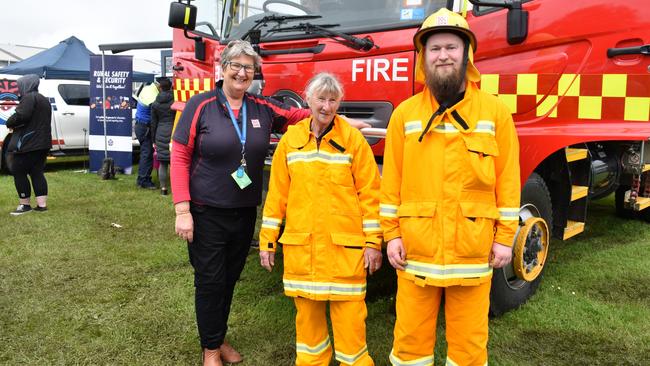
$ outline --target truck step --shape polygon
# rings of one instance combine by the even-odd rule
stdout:
[[[572,187],[571,200],[572,202],[582,198],[586,197],[588,193],[588,187],[586,186],[581,186],[573,185]]]
[[[571,162],[579,160],[586,159],[587,157],[588,149],[580,148],[566,148],[565,150],[567,162]]]
[[[636,211],[640,211],[650,207],[650,198],[646,197],[637,197],[636,201],[634,205],[634,210]]]
[[[567,225],[564,230],[563,240],[566,240],[584,231],[584,227],[585,223],[584,222],[580,222],[568,220]]]

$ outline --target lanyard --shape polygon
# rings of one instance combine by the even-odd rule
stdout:
[[[243,100],[242,105],[241,111],[242,115],[242,126],[241,131],[236,119],[234,113],[227,100],[226,101],[226,105],[231,121],[239,139],[241,143],[242,147],[241,151],[242,157],[239,168],[237,170],[237,177],[242,178],[244,175],[246,166],[245,153],[245,146],[247,135],[247,112],[245,100]]]
[[[230,117],[232,123],[234,127],[238,137],[242,145],[242,155],[244,154],[245,148],[245,144],[247,136],[247,113],[245,100],[242,104],[242,108],[241,108],[243,120],[242,118],[242,129],[240,130],[237,120],[234,115],[234,113],[227,100],[226,102],[226,106],[228,110]]]

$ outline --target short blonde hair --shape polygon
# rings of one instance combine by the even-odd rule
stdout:
[[[249,42],[242,40],[234,40],[229,42],[225,49],[221,52],[221,65],[223,70],[231,60],[238,57],[242,56],[242,55],[251,57],[254,61],[255,70],[259,70],[262,62],[261,58],[255,51]]]
[[[337,78],[332,74],[325,72],[321,72],[312,77],[308,83],[305,89],[305,95],[308,100],[317,93],[335,94],[338,100],[343,99],[344,92],[343,88],[341,84]]]

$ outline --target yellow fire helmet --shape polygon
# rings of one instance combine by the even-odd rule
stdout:
[[[418,53],[416,57],[416,81],[425,84],[425,64],[424,62],[425,52],[422,52],[424,45],[422,41],[427,39],[430,34],[440,32],[448,32],[462,35],[465,41],[469,40],[471,47],[467,47],[468,59],[466,73],[466,80],[474,82],[480,82],[480,74],[474,65],[473,60],[473,54],[477,47],[477,43],[475,35],[469,28],[467,21],[459,14],[453,12],[445,8],[442,8],[425,19],[420,29],[413,37],[413,42]]]

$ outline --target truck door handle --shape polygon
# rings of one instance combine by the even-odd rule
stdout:
[[[181,65],[176,65],[172,66],[172,68],[174,71],[183,71],[184,69],[185,68]]]
[[[63,112],[62,115],[68,115],[73,116],[76,114],[73,112]]]
[[[617,48],[609,48],[607,51],[607,56],[610,58],[621,55],[639,54],[646,55],[650,55],[650,44],[635,47]]]

